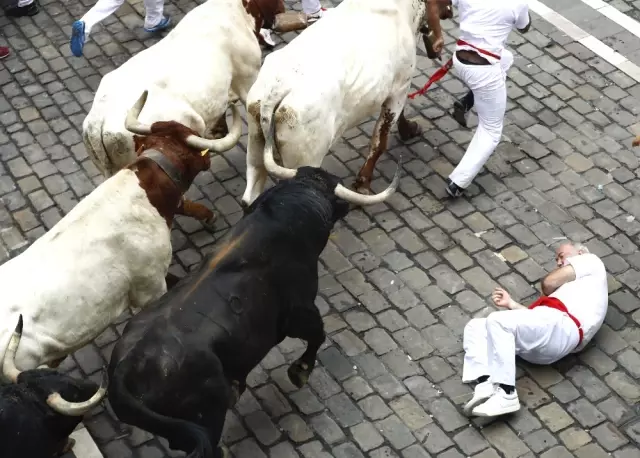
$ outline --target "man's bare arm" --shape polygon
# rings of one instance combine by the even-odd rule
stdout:
[[[511,310],[528,309],[529,308],[513,300],[511,300],[509,307],[510,311]]]
[[[442,3],[442,0],[427,0],[427,24],[430,31],[434,33],[435,38],[442,38],[442,33],[440,21],[440,3]]]
[[[566,283],[576,279],[575,271],[572,265],[566,265],[551,272],[545,276],[541,282],[541,287],[543,294],[547,296],[553,293],[560,287]]]

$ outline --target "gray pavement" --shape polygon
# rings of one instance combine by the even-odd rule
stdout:
[[[557,12],[590,34],[599,39],[637,65],[640,65],[640,37],[636,36],[640,33],[640,23],[634,33],[633,33],[602,14],[580,0],[540,0],[540,2]],[[635,20],[640,22],[640,1],[616,0],[603,0],[608,4]]]
[[[273,350],[248,378],[249,389],[228,416],[223,440],[238,458],[319,458],[528,457],[633,458],[640,456],[640,301],[637,296],[640,285],[640,178],[640,149],[631,150],[632,134],[640,134],[640,84],[534,15],[534,26],[527,35],[512,34],[510,43],[517,56],[509,80],[509,107],[503,141],[465,198],[453,202],[445,198],[444,179],[460,158],[474,131],[460,128],[447,113],[455,98],[465,90],[453,74],[407,105],[425,128],[423,137],[405,144],[393,136],[388,154],[380,161],[375,188],[380,189],[390,180],[398,155],[403,154],[405,171],[399,191],[385,204],[353,212],[339,224],[321,259],[320,292],[316,302],[324,317],[328,337],[308,386],[296,390],[286,378],[286,366],[302,352],[302,343],[289,339]],[[101,76],[157,40],[142,32],[142,2],[126,6],[95,30],[85,58],[71,58],[67,43],[71,24],[93,3],[44,0],[39,15],[14,21],[0,17],[0,45],[6,40],[15,53],[0,65],[0,262],[16,256],[102,181],[81,143],[81,126]],[[518,387],[523,407],[516,415],[489,423],[465,418],[460,408],[472,391],[460,382],[462,326],[472,317],[492,310],[487,300],[493,286],[499,283],[524,302],[535,297],[538,280],[553,266],[552,244],[564,236],[586,243],[605,263],[610,273],[610,306],[605,325],[589,348],[548,368],[519,364]],[[188,195],[222,214],[213,235],[195,221],[178,217],[173,232],[175,256],[171,270],[180,275],[196,265],[228,227],[241,217],[239,200],[244,188],[246,134],[240,146],[212,160],[212,171],[202,174]],[[105,458],[181,456],[156,437],[119,423],[107,407],[96,409],[84,422]],[[362,163],[374,120],[349,131],[325,161],[325,167],[351,183]],[[123,319],[62,364],[61,369],[75,376],[97,378],[128,318]],[[415,87],[421,86],[436,66],[420,52]],[[166,8],[177,20],[197,4],[190,0],[169,3]],[[568,8],[562,12],[586,30],[591,20],[580,25],[578,9]],[[637,15],[638,3],[611,2]],[[451,23],[447,43],[457,34]],[[553,2],[557,11],[568,2]]]

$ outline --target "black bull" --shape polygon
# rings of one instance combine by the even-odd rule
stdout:
[[[15,366],[15,355],[18,348],[23,329],[23,318],[20,314],[18,323],[1,360],[2,374],[0,378],[0,458],[50,458],[69,449],[73,444],[73,440],[68,437],[82,420],[82,416],[100,402],[106,392],[107,380],[104,376],[100,389],[91,381],[77,380],[50,369],[36,369],[21,371]],[[3,386],[2,377],[11,383]]]
[[[323,323],[315,302],[318,289],[318,259],[326,244],[334,224],[349,212],[349,204],[333,194],[339,179],[320,169],[302,166],[294,179],[282,181],[259,196],[246,213],[195,271],[190,273],[157,302],[131,319],[113,352],[109,368],[111,386],[108,396],[114,411],[120,420],[168,439],[171,448],[187,452],[191,458],[224,457],[223,448],[218,446],[227,410],[244,390],[246,377],[271,349],[286,337],[299,338],[307,342],[307,351],[287,370],[292,383],[300,387],[306,382],[314,366],[318,350],[325,338]],[[397,171],[394,182],[397,187]]]

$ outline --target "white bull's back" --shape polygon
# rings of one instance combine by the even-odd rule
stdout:
[[[204,136],[228,106],[229,88],[239,63],[256,61],[258,66],[260,61],[260,47],[250,27],[241,0],[211,0],[193,9],[159,42],[135,55],[119,67],[103,77],[94,98],[94,102],[88,115],[83,124],[86,146],[93,161],[99,164],[110,163],[114,173],[135,159],[132,136],[124,127],[126,113],[144,90],[150,90],[147,102],[139,117],[141,123],[150,124],[159,121],[177,121]]]
[[[139,185],[137,176],[130,170],[123,170],[106,181],[79,203],[53,228],[30,246],[24,253],[0,266],[0,291],[4,292],[0,310],[0,355],[4,353],[9,336],[17,324],[19,313],[24,317],[24,330],[16,358],[17,366],[24,370],[49,362],[76,350],[92,340],[129,306],[142,306],[147,304],[131,303],[142,297],[146,300],[161,296],[165,291],[164,280],[171,258],[170,232],[166,222],[149,202],[145,192]],[[145,290],[142,296],[138,290]]]
[[[276,135],[285,166],[292,167],[305,161],[292,149],[303,149],[309,153],[310,164],[319,165],[330,145],[346,131],[371,116],[377,115],[386,99],[412,78],[415,67],[416,44],[415,35],[406,15],[397,9],[396,2],[389,0],[375,0],[372,5],[360,0],[344,0],[341,4],[311,27],[303,32],[290,43],[267,57],[248,100],[248,105],[257,100],[268,100],[267,105],[277,105],[276,98],[282,97],[279,107],[285,107],[296,114],[296,124],[278,124]],[[291,155],[284,151],[288,145],[292,147]],[[308,139],[311,131],[318,135]]]

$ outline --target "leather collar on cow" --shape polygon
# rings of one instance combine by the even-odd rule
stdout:
[[[158,165],[165,173],[183,193],[187,191],[189,186],[185,182],[183,175],[179,169],[161,152],[155,149],[146,149],[139,157],[143,157],[149,159]]]

